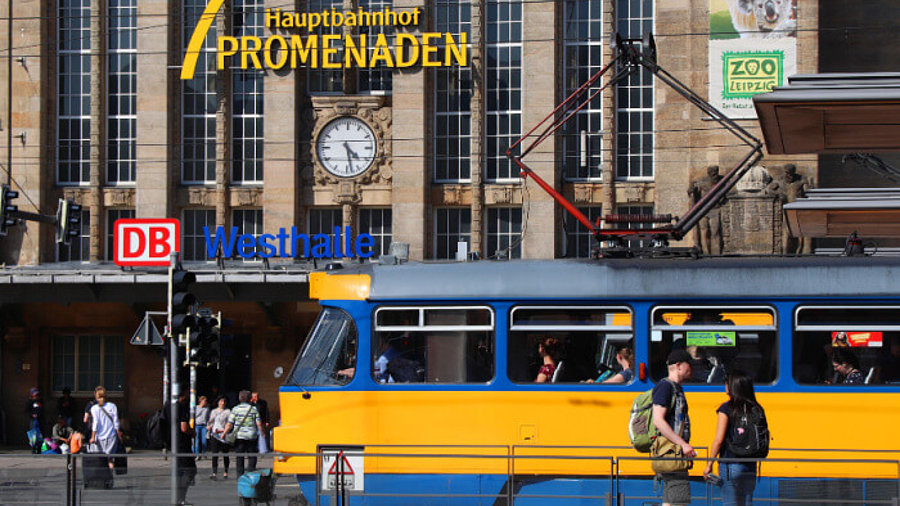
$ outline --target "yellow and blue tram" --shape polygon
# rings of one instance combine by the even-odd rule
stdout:
[[[627,423],[632,400],[665,375],[664,357],[675,347],[685,347],[694,359],[693,376],[685,386],[692,423],[692,444],[702,450],[712,444],[716,407],[727,399],[723,384],[726,371],[739,369],[752,374],[773,435],[771,457],[763,466],[755,497],[823,499],[834,493],[869,500],[897,498],[900,442],[893,434],[900,417],[900,258],[809,257],[797,258],[625,259],[440,263],[370,264],[310,274],[310,294],[323,308],[279,394],[282,418],[273,438],[276,452],[314,453],[325,448],[360,448],[374,454],[409,453],[486,455],[598,455],[617,458],[620,481],[648,496],[654,494],[649,465],[628,444]],[[596,498],[612,492],[609,459],[520,459],[509,465],[506,459],[473,458],[365,459],[365,504],[403,502],[397,497],[379,498],[378,493],[422,494],[406,503],[421,504],[442,493],[471,494],[456,502],[494,504],[494,498],[472,499],[479,495],[506,495],[511,487],[522,496],[582,495]],[[317,458],[293,457],[276,463],[276,473],[296,474],[306,498],[317,497]],[[857,384],[846,384],[833,368],[831,358],[835,346],[847,347],[858,362]],[[557,338],[556,367],[550,382],[535,383],[542,359],[538,345],[547,337]],[[625,346],[635,352],[634,379],[625,383],[602,383],[621,368],[615,353]],[[705,495],[699,464],[694,468],[694,495]]]

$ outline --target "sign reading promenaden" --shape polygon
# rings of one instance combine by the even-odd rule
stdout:
[[[372,43],[367,34],[319,34],[310,32],[321,27],[417,26],[424,17],[420,7],[409,10],[394,10],[388,6],[378,10],[341,11],[333,8],[319,12],[290,12],[275,8],[266,8],[265,26],[272,31],[294,30],[299,33],[283,35],[279,33],[263,37],[253,35],[235,36],[218,36],[216,44],[218,70],[226,68],[226,58],[235,57],[240,69],[295,69],[302,64],[310,68],[333,69],[348,67],[377,67],[405,68],[419,65],[423,67],[468,66],[468,46],[467,33],[427,32],[417,34],[396,32],[391,43],[385,34],[378,34]],[[225,0],[209,0],[188,43],[180,79],[192,79],[205,38]]]

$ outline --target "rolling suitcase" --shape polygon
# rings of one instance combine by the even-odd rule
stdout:
[[[84,488],[88,488],[109,489],[113,487],[114,479],[112,470],[108,465],[108,457],[103,454],[96,455],[94,454],[86,454],[82,460],[82,471]]]

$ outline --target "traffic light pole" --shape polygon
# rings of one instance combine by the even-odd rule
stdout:
[[[170,407],[169,416],[170,446],[172,454],[178,454],[178,439],[180,428],[178,420],[177,406],[179,385],[178,380],[178,341],[172,330],[172,321],[173,307],[172,303],[173,291],[173,277],[178,261],[178,253],[173,253],[170,258],[167,305],[168,320],[167,331],[167,338],[169,349],[169,376]],[[172,457],[171,470],[170,503],[174,505],[178,502],[177,492],[178,488],[178,457]]]

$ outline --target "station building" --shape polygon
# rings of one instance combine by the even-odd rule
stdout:
[[[738,48],[771,48],[770,35],[789,46],[785,72],[880,71],[895,50],[880,46],[858,55],[874,38],[897,37],[881,26],[891,2],[870,2],[851,11],[842,2],[778,1],[782,24],[770,32],[753,22],[742,28],[729,0],[490,0],[486,1],[356,0],[211,0],[55,0],[7,2],[10,23],[1,23],[0,106],[0,177],[20,194],[14,203],[27,212],[53,216],[60,198],[82,204],[80,233],[69,246],[56,243],[53,225],[28,220],[0,238],[0,382],[6,441],[17,445],[27,424],[23,407],[30,386],[40,387],[51,415],[61,390],[67,386],[83,402],[98,383],[106,385],[133,426],[162,403],[162,363],[158,349],[128,344],[145,312],[165,310],[165,269],[114,266],[113,224],[120,218],[179,218],[185,267],[199,274],[195,291],[204,304],[234,321],[220,370],[202,371],[201,392],[253,389],[269,400],[277,420],[277,367],[288,370],[318,310],[308,296],[307,273],[321,265],[304,258],[210,258],[203,229],[220,226],[257,236],[293,227],[306,234],[334,234],[335,227],[374,236],[374,258],[388,253],[391,243],[408,243],[410,260],[454,260],[461,242],[482,261],[590,256],[592,237],[504,156],[508,147],[614,56],[613,34],[636,38],[653,31],[660,65],[694,91],[717,104],[722,64],[713,72],[712,40],[727,39]],[[747,154],[742,145],[671,89],[644,70],[593,100],[571,122],[528,155],[527,164],[593,220],[609,215],[684,214],[690,206],[688,188],[711,164],[728,171]],[[764,193],[765,184],[783,164],[794,163],[811,182],[844,184],[838,157],[766,156],[739,198],[730,199],[722,233],[725,253],[782,253],[780,202]],[[312,64],[256,69],[253,63],[279,60],[259,51],[253,40],[331,35],[335,44],[366,40],[368,58],[375,57],[379,35],[390,41],[412,36],[423,51],[428,33],[448,34],[465,48],[465,64],[411,55],[408,47],[390,56],[415,60],[411,65]],[[353,12],[419,12],[417,24],[299,27],[272,26],[275,10],[285,14]],[[753,109],[745,109],[737,123],[761,138]],[[192,36],[205,19],[210,27],[199,46],[191,46]],[[320,57],[343,63],[346,47]],[[694,246],[693,234],[672,246]],[[190,59],[196,59],[192,74],[182,78]],[[236,55],[220,59],[220,52],[237,48]]]

